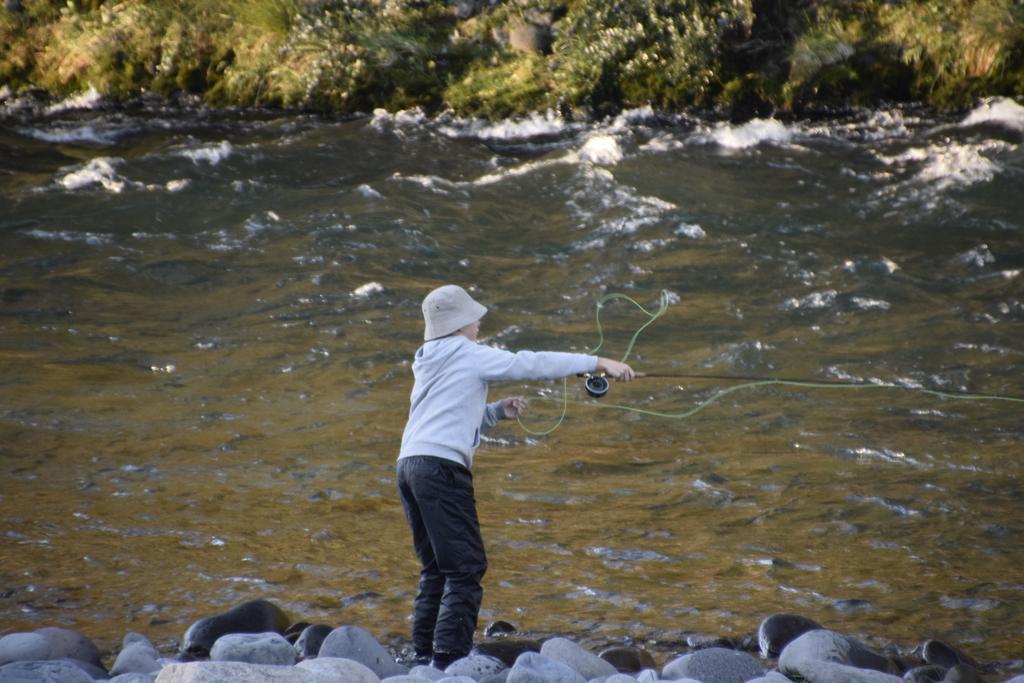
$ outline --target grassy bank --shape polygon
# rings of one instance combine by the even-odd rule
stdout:
[[[918,101],[944,109],[968,106],[981,95],[1024,95],[1024,4],[1016,0],[835,0],[831,2],[769,0],[209,0],[8,0],[0,13],[0,82],[14,92],[38,87],[57,97],[93,88],[119,99],[147,92],[200,95],[210,106],[273,106],[341,113],[363,112],[379,107],[395,110],[414,106],[493,118],[550,109],[594,117],[645,104],[667,112],[696,107],[736,117],[893,101]]]

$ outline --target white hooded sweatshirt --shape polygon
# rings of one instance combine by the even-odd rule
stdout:
[[[480,434],[495,425],[504,415],[499,402],[487,404],[488,382],[555,379],[583,372],[593,372],[597,365],[597,356],[575,353],[522,351],[515,353],[497,349],[475,342],[461,335],[453,335],[424,343],[416,353],[412,368],[415,378],[408,421],[404,431],[399,458],[421,455],[442,457],[471,469],[474,449],[480,444]]]

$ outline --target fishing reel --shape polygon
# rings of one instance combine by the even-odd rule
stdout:
[[[608,391],[610,386],[609,382],[604,373],[582,373],[577,376],[583,378],[584,382],[584,388],[587,394],[593,398],[598,399],[605,395]]]

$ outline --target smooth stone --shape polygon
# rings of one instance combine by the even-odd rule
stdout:
[[[399,664],[369,632],[357,626],[342,626],[331,631],[324,640],[319,653],[319,657],[336,657],[352,659],[368,667],[380,678],[408,673],[407,669]]]
[[[446,673],[428,665],[417,665],[410,670],[409,675],[435,682],[446,677]]]
[[[45,638],[49,644],[50,648],[49,659],[62,659],[67,658],[90,664],[102,670],[101,654],[96,646],[89,638],[77,631],[71,629],[55,627],[45,627],[36,630],[35,633]]]
[[[93,683],[94,679],[77,665],[69,660],[48,660],[46,661],[19,661],[6,664],[0,668],[0,683]]]
[[[1003,683],[1024,683],[1024,675],[1018,675],[1013,678],[1006,681]]]
[[[637,679],[632,676],[622,673],[617,673],[605,679],[602,683],[638,683]]]
[[[156,679],[156,683],[224,683],[228,681],[243,683],[335,683],[338,679],[294,666],[282,666],[251,664],[242,662],[220,662],[204,661],[168,665],[161,670]],[[378,683],[375,679],[372,683]]]
[[[942,679],[943,683],[984,683],[976,668],[968,664],[958,664],[948,670],[944,678]]]
[[[555,637],[544,642],[541,647],[540,654],[552,660],[566,664],[588,681],[600,677],[607,677],[618,673],[617,669],[610,663],[587,651],[571,640],[561,637]]]
[[[22,661],[40,661],[50,659],[50,642],[39,633],[19,632],[0,637],[0,665]]]
[[[489,638],[492,637],[511,634],[517,631],[516,627],[507,621],[497,620],[487,625],[484,630],[484,635]]]
[[[572,668],[565,664],[551,659],[539,653],[533,652],[527,652],[520,655],[515,662],[508,676],[507,683],[586,683],[586,679]]]
[[[312,658],[317,656],[324,640],[333,628],[330,626],[322,624],[314,624],[308,626],[302,630],[294,644],[294,648],[297,654],[300,659]]]
[[[765,676],[753,679],[752,679],[746,683],[792,683],[791,679],[788,678],[777,672],[772,671],[766,674]]]
[[[477,679],[471,677],[465,676],[447,676],[444,678],[439,680],[438,683],[478,683]],[[418,681],[415,683],[419,683]]]
[[[540,653],[541,643],[532,640],[508,639],[502,639],[483,641],[476,644],[471,653],[490,656],[498,659],[511,668],[521,654],[528,652]]]
[[[274,632],[256,634],[242,633],[224,635],[215,642],[211,650],[210,657],[212,661],[230,661],[256,664],[290,666],[296,664],[296,653],[293,647],[281,634]]]
[[[159,654],[148,641],[143,642],[136,640],[127,644],[118,655],[110,671],[111,676],[134,673],[145,674],[157,671],[162,667],[159,661]]]
[[[403,674],[401,675],[389,676],[389,677],[382,679],[380,683],[423,683],[424,679],[420,677],[409,674]],[[476,683],[476,681],[472,682]]]
[[[805,683],[899,683],[903,681],[900,677],[878,671],[825,661],[810,661],[805,662],[800,674]]]
[[[109,679],[109,683],[155,683],[158,673],[157,671],[149,673],[143,673],[133,672],[120,674]]]
[[[707,683],[741,683],[765,675],[762,667],[752,656],[744,652],[722,648],[709,648],[691,653],[678,658],[669,663],[663,668],[662,677],[666,679],[692,678]]]
[[[183,637],[181,650],[196,656],[208,656],[215,642],[223,635],[239,633],[257,633],[276,632],[283,635],[290,623],[289,618],[280,608],[266,600],[253,600],[241,604],[223,613],[199,619],[189,627]]]
[[[757,635],[761,656],[767,658],[778,657],[782,651],[791,641],[809,631],[824,628],[811,619],[796,614],[774,614],[764,619],[759,626]]]
[[[355,660],[325,656],[300,662],[295,667],[338,681],[345,681],[345,683],[379,683],[380,678],[369,668]]]
[[[469,677],[475,681],[480,681],[483,677],[501,672],[508,667],[499,659],[485,655],[471,655],[452,662],[443,672],[448,676],[456,677],[461,676]]]
[[[625,672],[632,673],[641,671],[645,669],[656,669],[656,663],[652,655],[645,649],[634,646],[612,646],[599,653],[599,657],[609,663],[619,672]]]
[[[947,671],[947,667],[936,665],[928,665],[912,668],[905,672],[903,676],[903,680],[913,683],[937,683],[945,677]]]
[[[977,666],[976,662],[971,658],[956,648],[941,641],[937,640],[928,640],[923,643],[920,649],[920,653],[923,660],[928,664],[942,666],[948,669],[960,664],[967,664],[973,666]]]
[[[892,664],[889,660],[854,639],[830,630],[821,629],[807,632],[792,641],[783,649],[778,662],[780,672],[785,675],[793,674],[806,676],[804,670],[809,662],[827,662],[888,673],[892,671]]]
[[[506,683],[510,672],[509,667],[500,672],[488,675],[480,679],[479,683]]]
[[[638,683],[653,683],[660,680],[660,677],[657,671],[653,669],[645,669],[636,676]]]

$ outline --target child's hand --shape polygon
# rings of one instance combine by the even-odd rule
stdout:
[[[635,371],[628,365],[624,363],[601,357],[598,358],[597,370],[618,381],[630,381],[636,377]]]
[[[525,399],[521,396],[515,396],[502,399],[501,406],[506,419],[514,419],[519,417],[526,412],[527,404]]]

